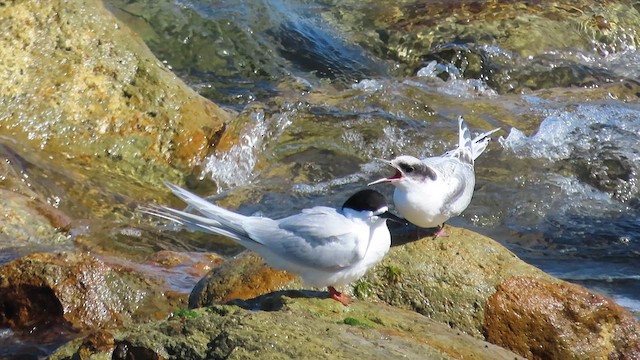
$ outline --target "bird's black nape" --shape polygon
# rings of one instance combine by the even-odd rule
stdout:
[[[342,209],[349,208],[358,211],[372,211],[374,212],[384,207],[388,207],[386,199],[381,193],[375,190],[370,189],[366,189],[357,192],[348,199],[343,205]]]

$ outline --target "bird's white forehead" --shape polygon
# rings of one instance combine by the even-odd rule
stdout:
[[[390,162],[394,165],[397,165],[402,163],[411,164],[415,163],[419,163],[422,161],[419,159],[412,156],[404,155],[395,158]]]

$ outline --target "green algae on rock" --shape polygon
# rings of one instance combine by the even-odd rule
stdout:
[[[181,175],[176,169],[188,170],[200,161],[210,150],[228,115],[214,104],[195,93],[154,57],[138,36],[119,24],[98,0],[57,0],[48,2],[34,1],[9,2],[0,8],[0,47],[3,51],[0,73],[3,85],[0,95],[0,133],[92,168],[108,170],[141,182],[160,184],[162,179],[178,179]]]
[[[386,305],[357,301],[347,308],[330,299],[306,298],[304,294],[296,291],[271,293],[239,305],[257,310],[248,310],[232,305],[220,305],[194,310],[197,315],[186,317],[177,316],[164,321],[128,327],[113,334],[115,346],[106,351],[101,350],[94,353],[97,358],[110,356],[114,359],[127,359],[136,354],[144,354],[150,358],[173,359],[252,359],[256,358],[273,359],[350,359],[359,358],[458,359],[463,358],[486,359],[520,359],[514,353],[483,341],[461,333],[413,312],[395,308]],[[52,355],[51,359],[72,359],[84,341],[75,341],[64,346]],[[266,303],[267,308],[278,309],[274,311],[261,310]],[[345,317],[358,320],[345,323]],[[358,326],[363,322],[368,326]]]
[[[484,310],[487,299],[495,292],[496,286],[513,275],[526,275],[531,277],[552,280],[552,277],[536,268],[525,263],[504,247],[491,239],[476,233],[459,228],[447,227],[448,237],[426,238],[399,246],[394,246],[386,258],[359,281],[368,285],[369,291],[368,298],[377,299],[392,305],[413,310],[477,337],[482,337],[482,327],[484,323]]]
[[[636,338],[628,329],[638,325],[630,313],[620,307],[598,308],[589,305],[589,298],[607,299],[576,285],[572,285],[555,278],[524,262],[504,247],[491,239],[465,229],[446,227],[450,236],[434,239],[430,237],[398,245],[409,238],[410,227],[394,237],[395,245],[384,259],[361,279],[353,284],[350,293],[366,301],[383,302],[398,308],[415,311],[441,323],[480,339],[484,339],[487,334],[499,333],[506,326],[500,322],[503,316],[495,314],[494,298],[509,284],[519,278],[526,278],[552,288],[563,289],[579,289],[584,296],[571,297],[571,306],[585,309],[582,318],[593,316],[620,318],[619,326],[602,339],[603,346],[624,352],[623,340],[635,344]],[[214,270],[198,284],[190,296],[190,307],[205,306],[227,301],[233,298],[246,299],[276,289],[299,289],[304,288],[300,281],[285,277],[285,273],[268,268],[257,255],[248,253],[225,263],[225,271]],[[559,311],[551,313],[553,318],[573,324],[575,332],[597,337],[600,331],[587,323],[575,322],[570,314]],[[531,316],[544,316],[542,309],[526,311],[526,304],[510,301],[508,312],[528,311]],[[563,354],[581,354],[583,347],[577,342],[562,347]],[[518,346],[536,346],[526,334],[512,334],[512,338],[520,339]],[[545,286],[532,288],[529,298],[537,296],[547,299]],[[556,334],[557,339],[549,339],[550,347],[562,344],[561,335]],[[514,351],[528,357],[528,353],[519,347],[512,347]],[[548,298],[549,302],[539,301],[541,308],[551,303],[553,299]],[[326,292],[315,292],[313,296],[323,298]],[[617,323],[604,321],[601,327]],[[494,342],[493,337],[486,337],[489,341]],[[338,320],[344,323],[346,316]],[[360,318],[348,316],[362,322]],[[607,303],[611,300],[601,300]]]

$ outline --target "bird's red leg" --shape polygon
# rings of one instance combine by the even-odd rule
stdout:
[[[328,287],[329,293],[329,297],[341,303],[346,306],[350,305],[351,300],[350,296],[344,293],[337,291],[334,287],[330,286]]]
[[[445,230],[444,224],[443,224],[439,226],[438,226],[434,234],[434,239],[440,237],[447,237],[449,236]]]

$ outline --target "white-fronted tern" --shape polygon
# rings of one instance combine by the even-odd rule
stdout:
[[[394,175],[371,182],[370,185],[388,182],[395,186],[393,200],[398,213],[412,223],[423,228],[438,228],[435,234],[436,237],[444,235],[444,223],[452,217],[459,215],[467,208],[472,198],[475,184],[474,161],[486,148],[490,140],[490,135],[500,129],[496,129],[483,133],[473,139],[461,115],[458,120],[459,128],[458,148],[448,151],[441,156],[429,157],[421,160],[412,156],[399,156],[388,162],[397,170]]]
[[[381,260],[390,248],[391,237],[386,224],[387,218],[405,222],[388,211],[387,202],[383,195],[377,191],[369,189],[361,190],[350,197],[339,210],[330,207],[318,206],[302,210],[301,213],[276,220],[265,217],[243,215],[221,208],[190,192],[175,185],[166,183],[173,193],[199,212],[202,216],[162,206],[144,208],[140,211],[173,221],[193,230],[206,232],[226,236],[262,256],[271,267],[292,272],[301,276],[306,285],[317,287],[327,286],[331,298],[347,305],[350,300],[348,295],[336,290],[335,286],[346,285],[362,277],[366,271]]]

